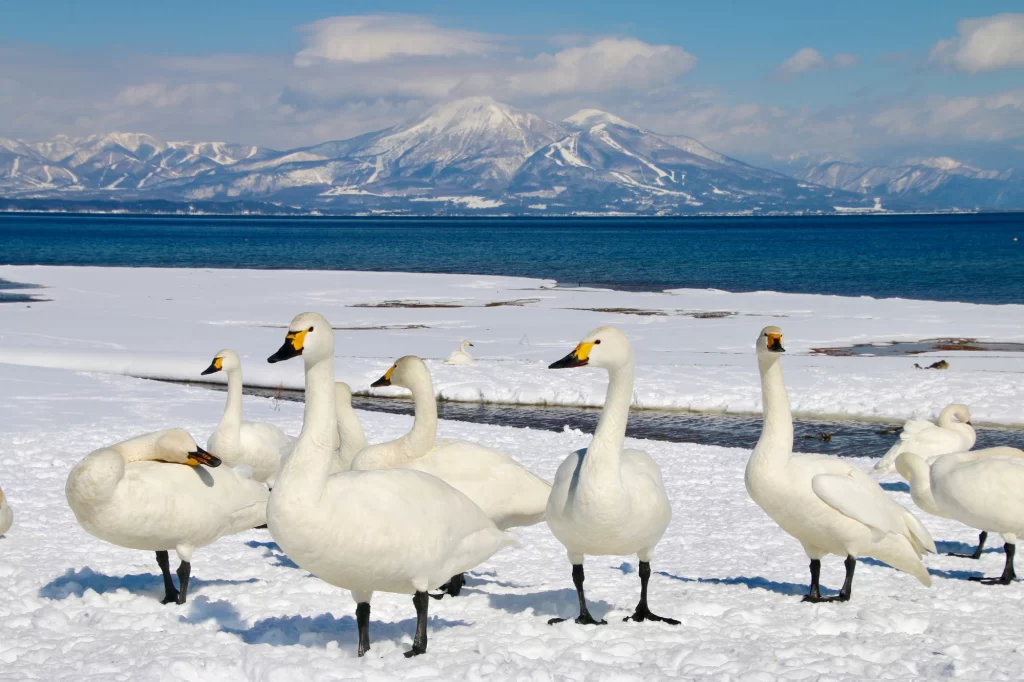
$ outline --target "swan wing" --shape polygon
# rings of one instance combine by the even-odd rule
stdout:
[[[813,492],[824,502],[846,516],[862,523],[871,529],[875,540],[881,539],[887,533],[905,534],[906,526],[902,519],[895,517],[889,504],[890,500],[853,476],[847,476],[832,474],[819,474],[813,478],[811,484]]]
[[[900,435],[900,440],[907,440],[913,437],[917,434],[921,433],[930,429],[936,429],[940,428],[935,423],[928,420],[909,420],[904,425]]]

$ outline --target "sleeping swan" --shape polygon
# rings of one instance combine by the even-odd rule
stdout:
[[[280,428],[269,423],[242,422],[242,398],[243,388],[240,358],[234,350],[224,349],[215,355],[209,367],[200,374],[207,375],[222,371],[227,374],[227,399],[224,412],[216,431],[208,438],[207,449],[231,467],[244,463],[252,468],[254,480],[263,482],[272,481],[280,466],[281,449],[292,441]]]
[[[1,536],[7,533],[13,524],[13,513],[3,493],[2,489],[0,489],[0,536]]]
[[[915,516],[887,496],[877,482],[861,469],[838,458],[818,456],[792,457],[793,425],[780,362],[783,351],[782,332],[778,327],[766,327],[759,335],[756,348],[762,384],[763,410],[763,430],[746,466],[745,483],[749,495],[781,528],[799,541],[810,559],[811,585],[804,602],[849,601],[857,556],[870,556],[915,576],[923,585],[930,586],[932,579],[919,559],[926,551],[935,552],[935,545],[926,529]],[[828,553],[845,557],[846,579],[838,597],[822,598],[819,592],[820,559]]]
[[[504,546],[514,544],[470,499],[439,479],[417,471],[398,469],[343,472],[331,475],[333,449],[338,436],[334,374],[334,338],[330,323],[317,313],[302,313],[292,320],[283,346],[267,361],[276,362],[301,356],[305,365],[306,397],[302,430],[292,453],[283,463],[267,507],[267,523],[272,537],[293,561],[327,583],[349,590],[355,602],[360,657],[369,649],[370,600],[375,591],[412,594],[417,616],[416,636],[407,657],[427,651],[428,590],[438,587],[452,576],[475,567]]]
[[[890,473],[896,470],[895,463],[897,457],[903,452],[911,452],[926,458],[971,450],[975,443],[976,434],[971,423],[971,415],[967,406],[960,404],[950,404],[942,410],[937,424],[927,420],[910,420],[905,423],[899,439],[886,453],[873,469],[880,473]]]
[[[469,365],[473,363],[473,358],[466,350],[467,346],[473,348],[473,344],[467,340],[463,340],[460,346],[459,350],[453,352],[449,355],[444,364],[449,365]]]
[[[71,470],[65,489],[67,500],[79,523],[89,533],[112,544],[132,549],[155,551],[164,578],[165,596],[161,603],[185,604],[193,551],[223,537],[254,528],[265,522],[268,493],[266,486],[243,477],[228,467],[219,468],[220,460],[197,446],[192,437],[182,429],[171,429],[147,434],[97,450],[84,458]],[[170,575],[168,552],[174,548],[181,561],[177,573],[181,588],[175,589]]]
[[[554,535],[566,547],[579,602],[578,624],[606,624],[594,619],[588,611],[583,588],[585,555],[600,556],[638,554],[641,585],[640,599],[633,615],[624,619],[661,621],[677,626],[680,621],[655,615],[649,610],[647,597],[651,558],[672,517],[671,508],[657,463],[642,451],[624,448],[625,433],[632,396],[635,357],[628,339],[615,327],[603,327],[589,333],[569,355],[549,366],[553,369],[593,366],[608,370],[609,381],[605,402],[592,442],[587,448],[572,453],[559,465],[547,506],[547,521]],[[549,625],[566,619],[554,618]]]
[[[373,383],[373,387],[393,385],[409,389],[413,394],[415,414],[412,430],[399,439],[366,447],[356,455],[351,468],[358,470],[403,468],[417,470],[441,479],[465,495],[483,510],[500,530],[543,522],[551,486],[510,457],[494,449],[466,441],[450,439],[436,440],[438,422],[436,400],[429,370],[421,359],[415,356],[406,356],[396,361],[379,380]],[[463,575],[454,575],[452,580],[444,590],[453,597],[458,595],[464,582]]]

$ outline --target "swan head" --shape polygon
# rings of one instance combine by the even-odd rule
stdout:
[[[381,378],[371,384],[371,387],[398,386],[412,390],[412,384],[426,376],[429,380],[429,372],[423,360],[416,356],[404,356],[396,361]]]
[[[783,333],[780,327],[774,326],[768,326],[761,330],[756,345],[757,353],[759,357],[772,357],[776,354],[785,352],[783,345]]]
[[[955,417],[961,424],[971,425],[971,414],[968,406],[961,404],[951,404],[942,410],[942,416],[948,415],[951,417]]]
[[[909,482],[913,483],[915,473],[920,472],[922,476],[926,476],[928,471],[928,464],[918,455],[911,452],[903,452],[895,459],[895,467],[899,474]]]
[[[574,368],[584,366],[594,366],[608,369],[624,365],[632,361],[633,357],[631,345],[627,337],[618,328],[607,326],[593,330],[583,338],[573,351],[561,359],[549,365],[549,369]]]
[[[344,382],[335,382],[336,405],[351,405],[352,393],[348,384]]]
[[[466,346],[473,347],[474,345],[473,343],[468,340],[464,339],[461,344],[462,346]]]
[[[165,462],[183,464],[195,467],[201,464],[210,467],[220,466],[222,460],[198,446],[192,436],[186,431],[182,429],[170,429],[158,435],[153,446],[154,458]]]
[[[284,342],[280,349],[268,358],[268,363],[274,363],[300,356],[304,357],[308,363],[317,361],[333,355],[333,332],[330,324],[321,314],[308,312],[297,315],[291,322]]]
[[[228,372],[241,369],[241,362],[237,353],[230,349],[222,349],[216,353],[211,363],[206,369],[201,372],[201,375],[207,375],[222,371]]]

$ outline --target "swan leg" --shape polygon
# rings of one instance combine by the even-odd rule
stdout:
[[[370,649],[369,634],[369,626],[370,606],[369,602],[359,602],[356,607],[356,615],[358,634],[358,649],[357,656],[362,657]]]
[[[626,621],[632,620],[636,622],[641,622],[645,620],[654,621],[661,621],[671,625],[679,625],[680,621],[655,615],[649,610],[647,598],[648,586],[648,582],[651,574],[650,563],[645,561],[640,561],[639,566],[639,574],[641,582],[641,597],[633,615],[622,619]]]
[[[1002,575],[998,578],[988,578],[972,577],[970,580],[989,585],[1007,585],[1013,582],[1016,578],[1014,567],[1015,544],[1007,543],[1003,546],[1006,554],[1006,560]]]
[[[947,553],[948,556],[973,559],[976,560],[980,559],[988,535],[987,531],[982,531],[979,535],[978,545],[973,554]]]
[[[856,562],[855,557],[849,556],[845,559],[846,577],[842,588],[838,595],[831,597],[821,597],[819,584],[820,574],[820,559],[812,559],[810,564],[811,580],[811,584],[809,593],[801,601],[813,603],[830,602],[844,602],[849,600],[852,594],[852,585]]]
[[[582,625],[602,625],[607,624],[605,620],[598,621],[593,618],[588,609],[585,598],[583,586],[585,578],[583,564],[573,564],[572,573],[573,580],[578,596],[580,613],[575,622]],[[547,622],[551,625],[567,620],[563,618],[553,618]]]
[[[430,594],[429,596],[438,600],[443,599],[445,595],[456,597],[461,593],[461,589],[465,583],[464,572],[454,576],[446,583],[439,588],[442,591],[438,594]]]
[[[416,631],[412,647],[410,651],[405,652],[404,656],[408,658],[425,653],[427,649],[427,627],[429,596],[427,592],[416,592],[413,598],[413,602],[417,613],[417,620]]]
[[[179,591],[176,603],[180,605],[186,602],[191,566],[190,562],[182,560],[176,572],[179,582]]]
[[[156,552],[156,556],[157,562],[162,572],[163,579],[165,590],[165,597],[161,600],[161,604],[177,603],[179,593],[174,584],[170,572],[168,551],[165,550]]]

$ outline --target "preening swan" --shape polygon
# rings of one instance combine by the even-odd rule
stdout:
[[[767,326],[759,335],[756,348],[762,386],[763,410],[763,430],[746,467],[745,484],[749,495],[783,530],[799,540],[810,560],[811,586],[803,601],[846,601],[850,599],[857,556],[870,556],[915,576],[923,585],[930,586],[932,579],[919,559],[926,551],[935,552],[935,545],[927,530],[914,515],[888,497],[877,482],[862,470],[835,457],[811,456],[792,457],[793,424],[780,361],[784,349],[781,328]],[[822,598],[819,592],[820,559],[828,553],[845,557],[846,578],[839,596]]]
[[[217,457],[201,449],[185,430],[171,429],[142,435],[120,443],[94,451],[75,466],[68,477],[65,491],[68,502],[80,525],[89,533],[112,544],[133,549],[155,551],[163,575],[165,590],[164,603],[185,604],[193,551],[222,537],[251,529],[265,522],[268,491],[265,485],[241,476],[229,467],[221,467]],[[175,589],[170,575],[168,553],[173,548],[182,562],[177,570],[180,587]]]
[[[904,452],[897,457],[895,463],[897,471],[909,482],[911,497],[919,508],[931,514],[942,517],[953,518],[941,511],[935,501],[931,490],[930,467],[939,457],[925,459],[911,452]],[[1024,457],[1024,451],[1010,447],[995,447],[951,455],[964,459],[979,459],[989,457]],[[980,534],[977,549],[971,554],[948,553],[949,555],[963,558],[980,559],[988,534],[984,529]]]
[[[929,468],[931,490],[934,501],[942,516],[955,519],[978,530],[1000,533],[1003,537],[1006,560],[1003,573],[999,578],[977,580],[986,584],[1007,585],[1015,579],[1014,562],[1016,536],[1024,533],[1024,460],[1015,448],[994,448],[987,450],[951,454],[938,457]],[[903,455],[919,469],[921,460]]]
[[[428,592],[453,576],[476,566],[504,546],[514,544],[470,499],[439,479],[417,471],[398,469],[343,472],[331,475],[333,446],[338,438],[334,373],[334,337],[330,324],[318,313],[302,313],[292,320],[283,346],[267,360],[274,363],[301,355],[305,365],[306,395],[302,430],[292,453],[284,462],[270,496],[266,519],[272,537],[292,560],[327,583],[350,590],[357,604],[356,611],[360,657],[369,649],[370,601],[374,591],[412,594],[417,616],[416,636],[407,657],[427,651]]]
[[[8,503],[2,489],[0,489],[0,536],[5,535],[10,529],[13,522],[13,512]]]
[[[482,509],[500,530],[543,522],[551,486],[508,456],[494,449],[470,442],[451,439],[436,441],[438,420],[436,400],[429,370],[421,359],[415,356],[406,356],[396,361],[379,380],[373,383],[374,387],[393,385],[409,389],[413,394],[415,413],[413,426],[409,433],[396,440],[369,446],[359,452],[352,464],[353,469],[362,470],[393,468],[415,469],[439,478],[464,494]],[[464,576],[455,575],[444,590],[453,596],[459,595]]]
[[[902,452],[911,452],[926,458],[952,453],[968,451],[975,445],[976,435],[970,420],[971,416],[968,406],[960,404],[950,404],[942,410],[937,424],[927,420],[910,420],[905,423],[898,442],[892,446],[873,469],[881,473],[890,473],[896,470],[895,460]]]
[[[668,526],[672,513],[658,465],[645,452],[624,448],[625,434],[632,397],[635,358],[629,340],[615,327],[603,327],[590,332],[570,354],[549,366],[553,369],[593,366],[608,370],[609,382],[604,406],[590,446],[569,455],[558,468],[547,505],[547,521],[554,535],[566,548],[579,601],[578,624],[606,624],[594,619],[588,611],[583,588],[585,555],[600,556],[638,554],[641,585],[640,600],[633,615],[624,620],[653,620],[678,625],[679,621],[654,615],[648,607],[648,582],[651,574],[650,563],[655,548]],[[566,619],[554,618],[549,625]]]
[[[467,346],[473,348],[473,344],[468,340],[463,340],[460,346],[459,350],[453,352],[449,355],[444,364],[449,365],[469,365],[473,363],[473,358],[466,350]]]
[[[209,367],[200,373],[206,375],[222,371],[226,372],[228,390],[224,413],[216,430],[207,441],[207,449],[231,467],[243,463],[251,467],[255,481],[272,481],[280,466],[281,450],[292,441],[280,428],[269,423],[242,422],[242,398],[243,388],[240,358],[234,350],[224,349],[216,353]]]

